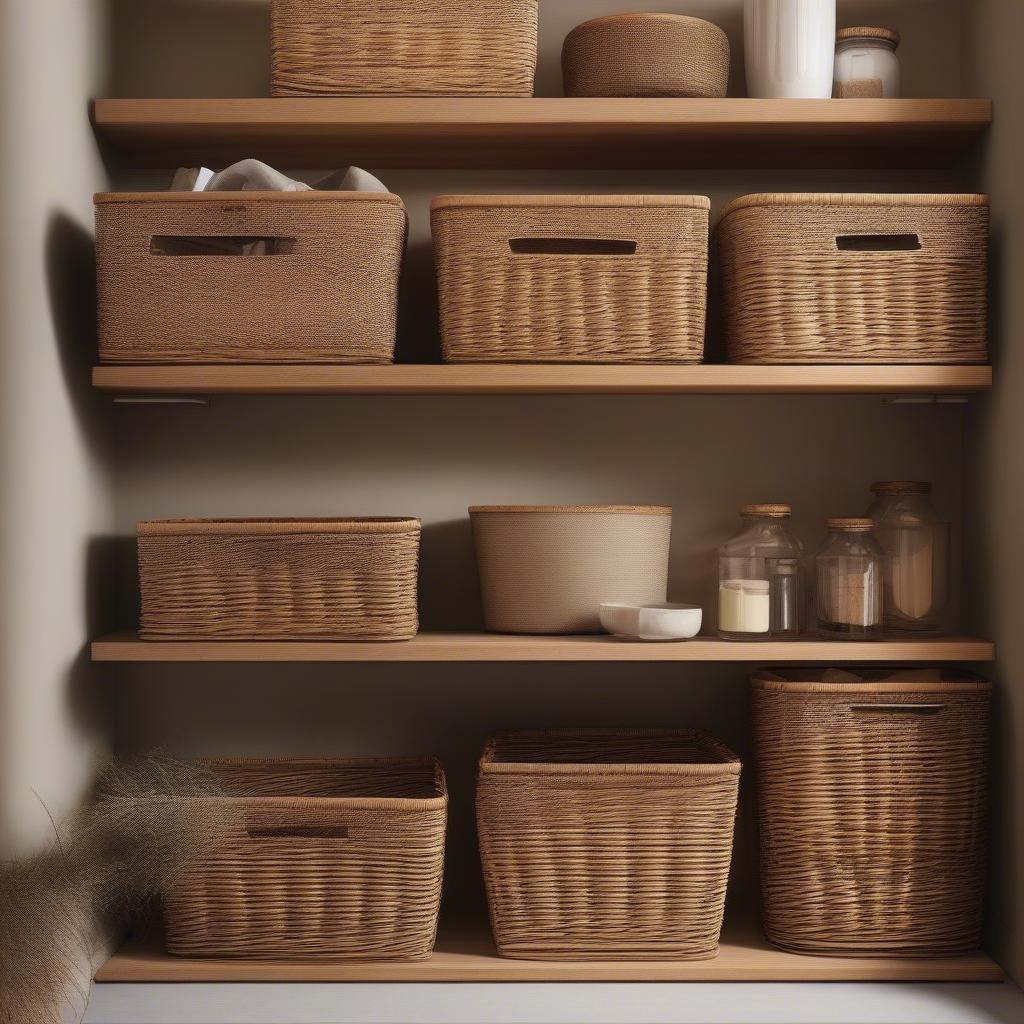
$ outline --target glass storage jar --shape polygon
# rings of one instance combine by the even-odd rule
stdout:
[[[875,536],[888,557],[884,567],[884,624],[887,632],[920,634],[925,633],[937,634],[943,631],[948,593],[949,523],[941,522],[930,501],[931,484],[921,481],[885,481],[873,484],[871,489],[877,498],[866,513],[875,521]]]
[[[898,98],[900,94],[900,63],[896,53],[900,40],[899,32],[887,28],[855,27],[840,29],[836,34],[836,49],[834,65],[834,95],[838,98]]]
[[[883,631],[883,581],[884,551],[873,535],[873,520],[865,517],[828,519],[826,523],[828,534],[815,559],[817,629],[820,634],[831,639],[865,640],[880,637]]]
[[[790,506],[782,504],[745,505],[740,511],[743,522],[742,530],[719,549],[719,636],[731,640],[751,640],[799,636],[802,598],[801,573],[802,545],[789,529]]]

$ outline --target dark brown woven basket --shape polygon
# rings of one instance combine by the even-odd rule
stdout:
[[[175,877],[164,898],[168,951],[177,956],[258,959],[396,960],[428,958],[434,945],[441,892],[448,797],[443,772],[436,760],[229,760],[210,763],[237,808],[238,820],[224,843]]]
[[[740,772],[740,761],[718,741],[695,731],[662,729],[563,729],[501,734],[489,740],[480,763],[477,794],[478,831],[493,932],[501,957],[566,960],[631,959],[708,959],[717,953],[730,865]]]
[[[812,670],[758,672],[752,679],[761,845],[761,875],[765,930],[771,943],[805,954],[852,956],[890,955],[942,957],[967,953],[979,947],[985,872],[987,767],[991,683],[939,669],[907,672],[863,671],[859,676]]]

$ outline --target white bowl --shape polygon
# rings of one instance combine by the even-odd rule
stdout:
[[[623,639],[651,641],[678,641],[692,638],[698,634],[702,623],[702,609],[695,605],[666,603],[640,606],[620,603],[604,603],[600,605],[601,626],[608,632]]]

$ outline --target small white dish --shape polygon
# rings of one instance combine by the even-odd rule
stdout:
[[[702,623],[702,608],[693,605],[666,603],[640,606],[620,603],[604,603],[600,605],[601,626],[608,632],[622,639],[649,641],[675,641],[691,639],[699,633]]]

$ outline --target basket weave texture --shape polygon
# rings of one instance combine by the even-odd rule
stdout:
[[[260,959],[422,959],[430,956],[435,938],[441,889],[448,798],[441,767],[433,760],[293,761],[212,761],[238,816],[229,836],[213,851],[174,877],[164,897],[167,950],[177,956]]]
[[[698,196],[450,196],[433,200],[432,223],[437,267],[443,356],[451,362],[699,363],[703,355],[706,296],[709,200]]]
[[[716,25],[701,19],[677,15],[640,13],[607,16],[586,22],[576,27],[566,38],[561,55],[566,96],[617,97],[687,97],[720,98],[727,94],[730,62],[730,47],[727,35]]]
[[[726,342],[730,361],[738,363],[977,363],[986,361],[988,198],[974,195],[768,194],[743,197],[726,207],[717,231],[723,287]]]
[[[272,93],[276,96],[359,95],[454,96],[532,96],[537,57],[538,0],[272,0]]]
[[[615,959],[706,959],[717,953],[730,864],[740,771],[739,759],[715,739],[693,731],[656,729],[557,730],[501,734],[489,740],[480,763],[477,794],[478,831],[492,926],[499,955],[512,958],[568,960]]]
[[[391,363],[395,345],[399,277],[405,248],[407,220],[401,198],[387,193],[161,193],[109,194],[96,196],[99,354],[104,363]],[[273,254],[208,253],[210,241],[263,240]]]
[[[816,955],[954,956],[979,948],[985,871],[987,764],[991,684],[934,670],[898,673],[863,673],[864,682],[830,682],[826,671],[800,672],[763,672],[753,677],[756,762],[760,810],[761,876],[765,929],[770,942],[787,950]]]
[[[417,585],[420,523],[413,519],[256,520],[199,520],[148,521],[138,524],[138,549],[142,610],[140,635],[143,640],[207,639],[218,640],[406,640],[417,633]]]

